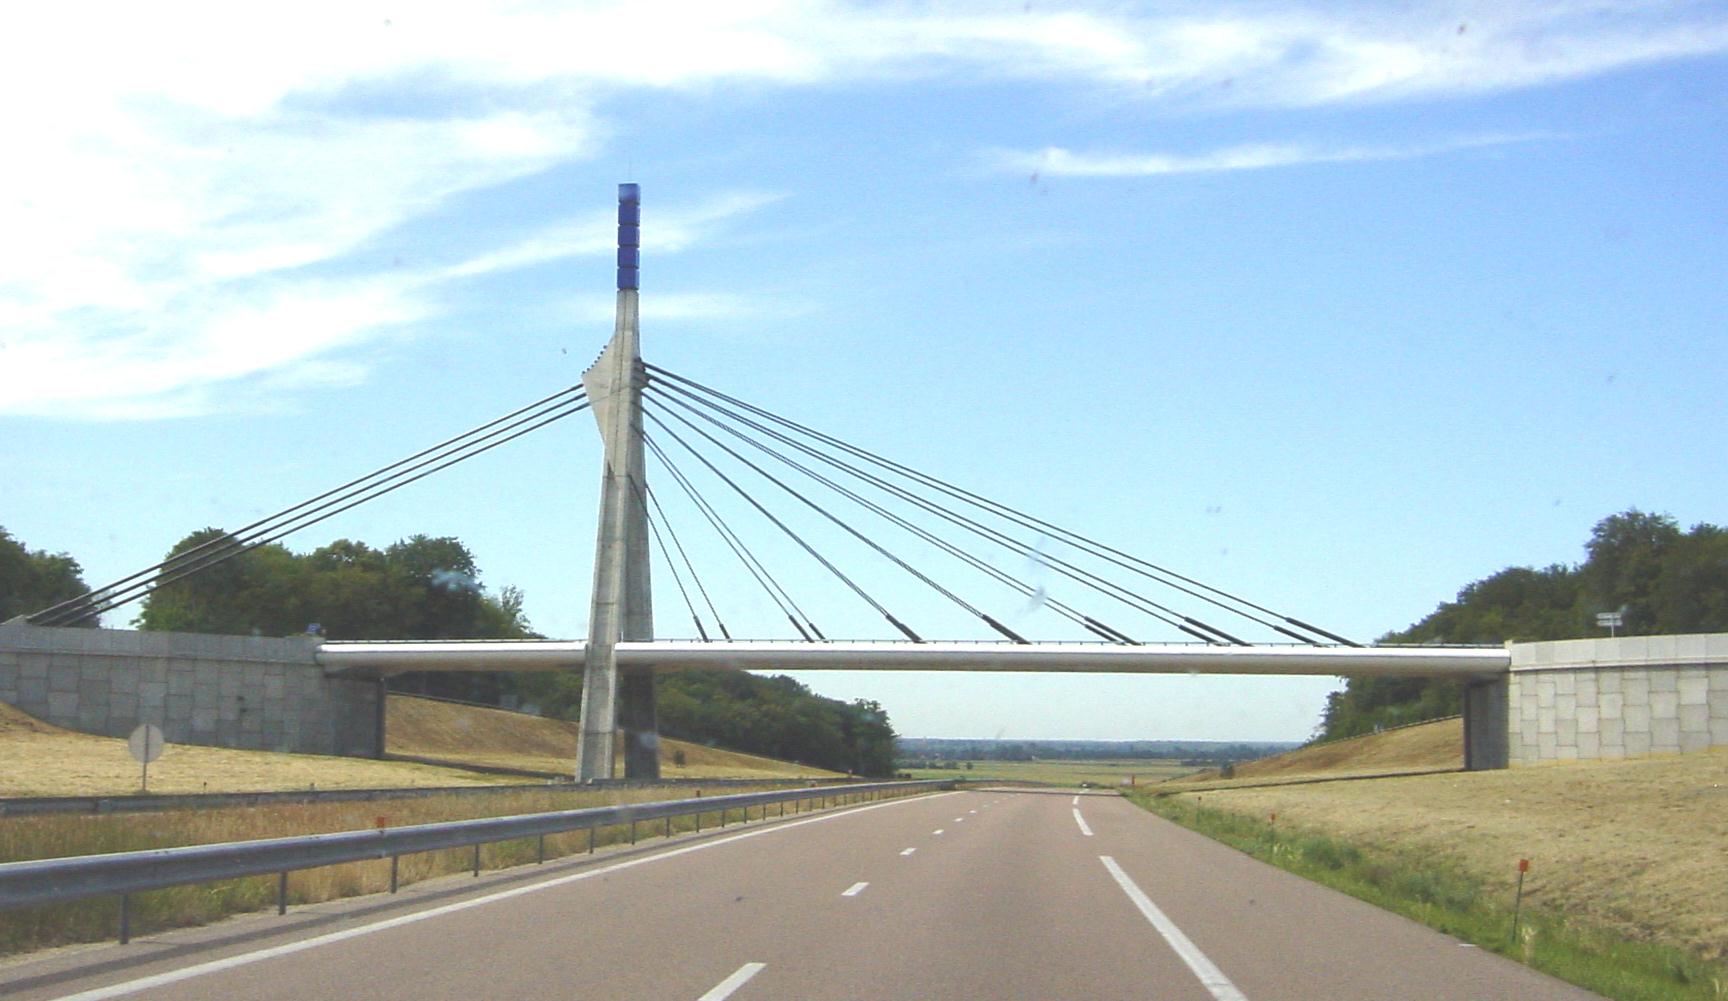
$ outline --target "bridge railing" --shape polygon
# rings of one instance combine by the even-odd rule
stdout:
[[[794,812],[863,801],[953,787],[952,780],[928,780],[798,788],[680,800],[625,804],[543,813],[174,848],[0,863],[0,909],[71,901],[104,896],[120,896],[120,942],[129,941],[129,894],[170,887],[259,875],[277,874],[277,910],[286,913],[288,873],[357,861],[391,859],[391,893],[398,889],[397,868],[401,855],[472,846],[475,850],[475,875],[479,873],[479,848],[485,844],[531,838],[539,839],[539,861],[545,861],[545,836],[587,829],[592,852],[597,829],[629,824],[633,843],[640,824],[665,820],[668,835],[674,818],[695,815],[699,826],[702,815],[721,813],[721,827],[735,810],[747,821],[751,809],[760,808],[765,819],[768,808],[792,806]]]

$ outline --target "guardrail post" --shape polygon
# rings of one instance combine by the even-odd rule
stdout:
[[[545,834],[540,834],[537,840],[537,864],[543,864],[545,860]]]
[[[391,855],[390,882],[390,887],[389,891],[392,895],[398,892],[399,884],[399,856]]]
[[[288,875],[287,871],[283,871],[278,874],[277,897],[278,913],[279,917],[286,914],[286,904]]]
[[[120,897],[119,916],[119,944],[124,945],[130,942],[130,902],[129,895],[123,893]]]
[[[480,873],[481,861],[481,845],[477,843],[473,846],[473,875],[476,879]]]
[[[669,839],[672,835],[672,816],[665,817],[665,837]]]
[[[630,844],[635,846],[637,838],[637,822],[633,819],[629,823],[630,839]]]
[[[727,814],[726,808],[723,808],[721,812],[720,821],[719,825],[722,829],[726,826]]]
[[[700,826],[702,814],[700,810],[698,810],[695,815],[695,833],[701,833],[701,826]]]
[[[597,827],[590,826],[588,830],[588,853],[593,854],[595,850],[596,836]]]

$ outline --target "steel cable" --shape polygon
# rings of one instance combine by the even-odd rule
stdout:
[[[1167,587],[1174,588],[1302,642],[1319,645],[1313,637],[1305,636],[1220,602],[1213,594],[1346,646],[1361,646],[1350,639],[1146,560],[972,492],[819,431],[662,368],[648,364],[651,372],[725,401],[899,475],[932,488],[1026,528],[1050,532],[1079,549]],[[1202,594],[1177,584],[1170,577],[1212,594]]]

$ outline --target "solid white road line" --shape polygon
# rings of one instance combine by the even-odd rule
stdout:
[[[860,894],[870,883],[862,881],[854,884],[846,890],[842,892],[841,896],[846,897],[854,897]]]
[[[1120,867],[1111,856],[1098,856],[1120,887],[1217,1001],[1247,1001],[1246,997],[1151,900]]]
[[[905,797],[842,811],[784,823],[558,877],[335,932],[61,997],[53,1001],[102,1001],[282,956],[288,955],[452,913],[708,849],[813,823],[824,822],[873,810],[917,801],[923,797]],[[952,792],[938,795],[958,795]]]
[[[724,1001],[765,967],[764,963],[753,962],[747,963],[700,997],[697,1001]]]
[[[908,847],[899,854],[902,856],[909,856],[916,852],[916,847]]]
[[[1079,828],[1083,835],[1089,837],[1094,836],[1092,831],[1084,819],[1077,807],[1072,810],[1073,816]]]
[[[1078,803],[1079,797],[1078,793],[1072,797],[1071,801],[1071,805],[1077,805]]]

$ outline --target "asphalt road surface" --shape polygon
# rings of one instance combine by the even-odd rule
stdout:
[[[1582,999],[1596,996],[1260,863],[1161,820],[1116,797],[1024,792],[971,791],[902,799],[648,844],[628,852],[467,879],[423,883],[397,896],[298,907],[286,919],[269,914],[107,945],[60,951],[0,967],[0,995],[21,1000],[102,998],[312,1001],[546,999],[975,999],[1144,998],[1165,1001],[1452,999]]]

